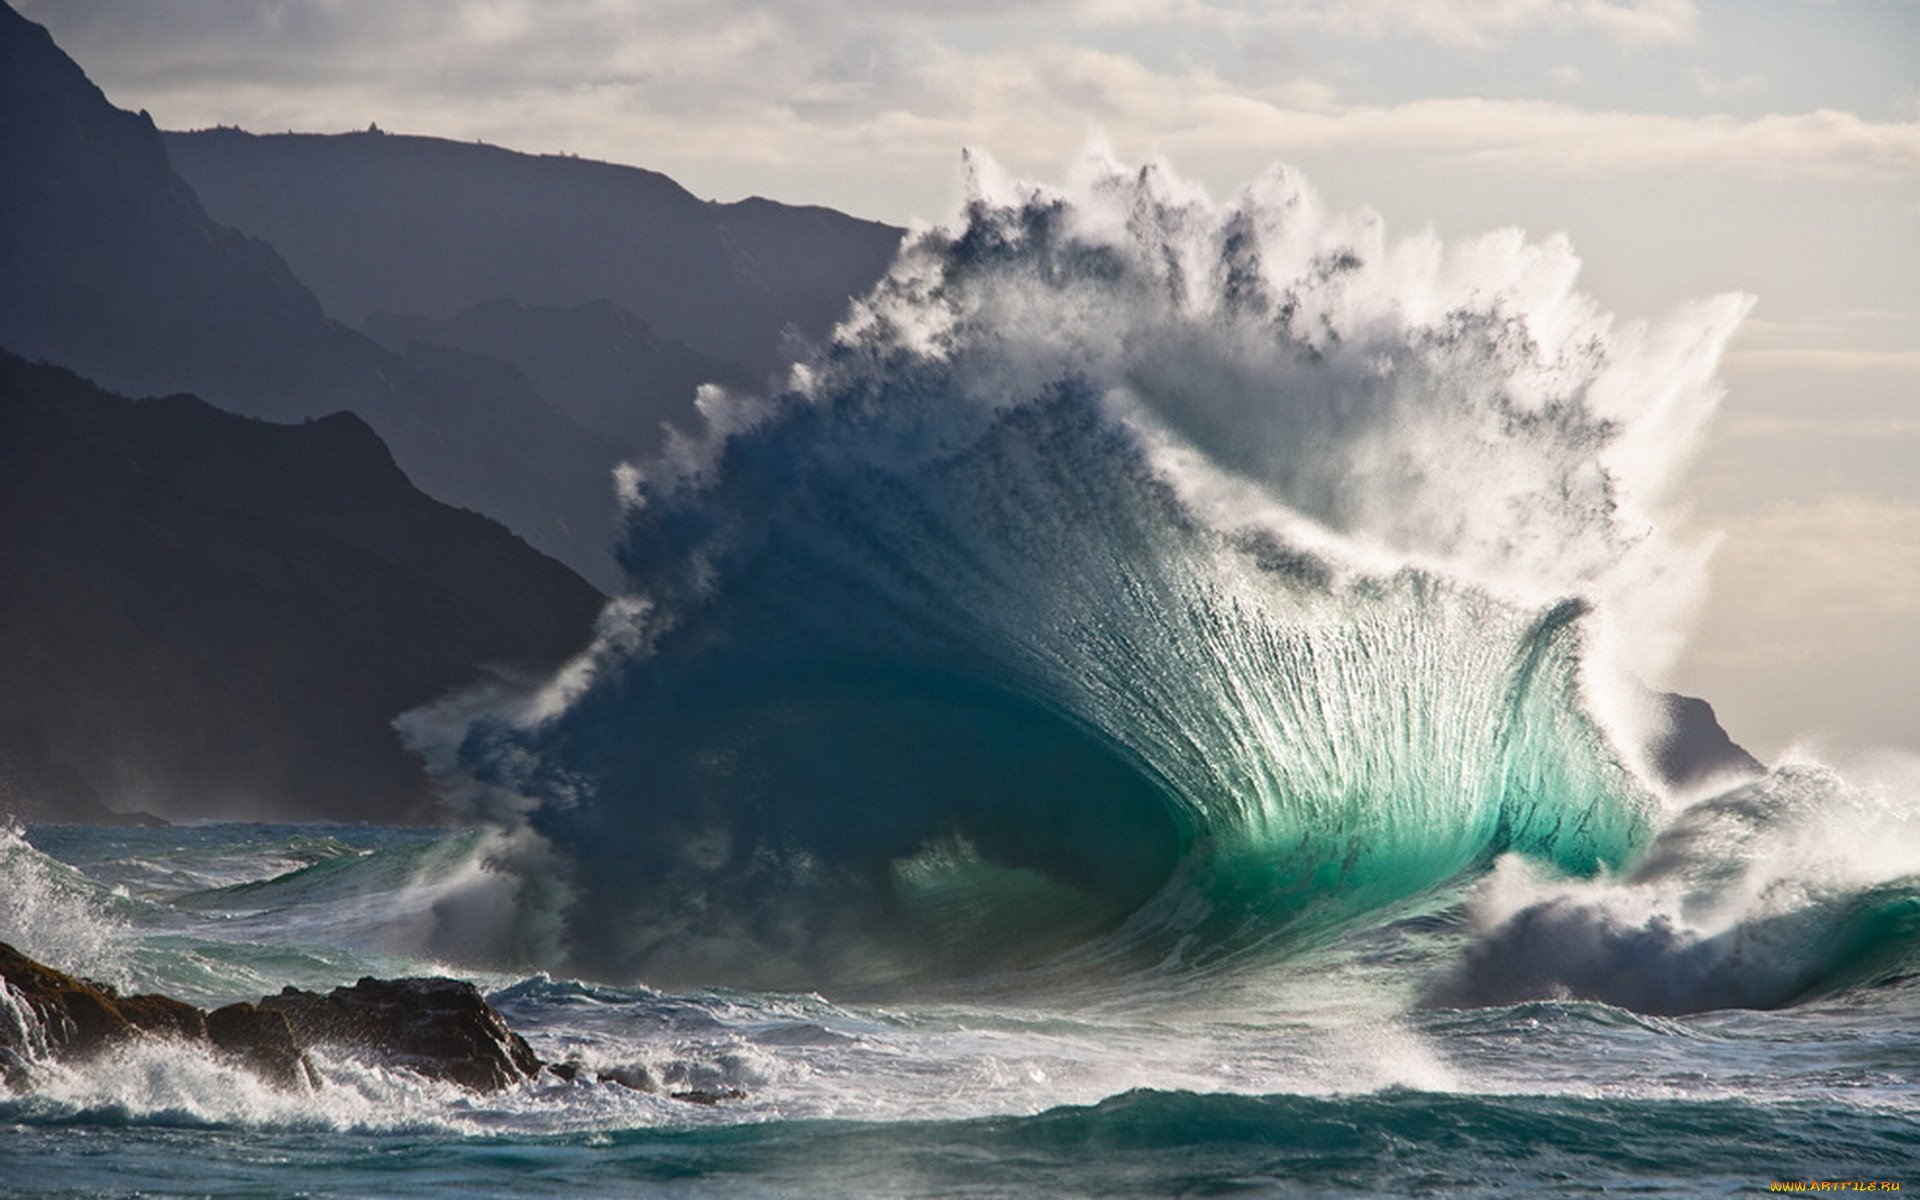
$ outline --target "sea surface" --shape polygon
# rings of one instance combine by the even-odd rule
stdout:
[[[157,1043],[88,1065],[34,1061],[0,1104],[0,1195],[1368,1196],[1751,1195],[1788,1182],[1920,1183],[1920,768],[1891,758],[1837,769],[1806,757],[1677,782],[1660,769],[1661,679],[1682,644],[1713,541],[1685,517],[1686,459],[1721,399],[1717,362],[1752,298],[1716,296],[1654,322],[1619,320],[1578,292],[1572,248],[1509,230],[1447,246],[1429,232],[1391,242],[1372,213],[1332,214],[1284,167],[1219,203],[1156,163],[1136,169],[1094,156],[1065,190],[1010,181],[977,156],[957,220],[913,234],[888,276],[772,395],[701,394],[702,426],[619,474],[629,592],[611,601],[586,651],[549,680],[495,682],[404,715],[396,726],[429,768],[451,824],[432,830],[217,824],[129,830],[34,827],[0,837],[0,937],[59,968],[208,1005],[377,976],[447,974],[476,981],[544,1059],[591,1068],[482,1098],[348,1058],[323,1058],[318,1095],[284,1095],[219,1062]],[[739,1094],[694,1105],[673,1091]]]
[[[91,1065],[34,1064],[30,1089],[0,1096],[0,1196],[1090,1196],[1749,1195],[1786,1180],[1915,1180],[1920,1160],[1920,982],[1908,968],[1783,1009],[1652,1017],[1593,1001],[1538,1001],[1464,1009],[1422,1005],[1421,990],[1458,960],[1469,940],[1456,889],[1443,889],[1376,921],[1259,967],[1085,981],[992,977],[871,996],[597,985],[550,977],[485,974],[385,949],[411,911],[476,864],[474,836],[430,830],[214,824],[137,830],[42,826],[6,837],[0,856],[13,938],[41,957],[129,986],[163,989],[204,1005],[379,975],[450,973],[475,979],[545,1060],[575,1060],[673,1088],[740,1089],[745,1098],[705,1107],[614,1083],[543,1079],[485,1098],[346,1059],[320,1058],[325,1084],[314,1097],[276,1092],[246,1072],[175,1047],[148,1045]]]

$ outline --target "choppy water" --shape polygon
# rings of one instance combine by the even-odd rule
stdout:
[[[478,1097],[349,1061],[322,1059],[325,1086],[316,1098],[279,1095],[244,1074],[173,1048],[148,1047],[87,1067],[36,1066],[27,1092],[0,1098],[0,1194],[192,1196],[661,1195],[762,1196],[1586,1195],[1601,1187],[1658,1195],[1751,1194],[1776,1178],[1907,1178],[1920,1163],[1920,985],[1912,964],[1788,1009],[1651,1018],[1592,1001],[1537,1001],[1468,1010],[1420,1005],[1420,990],[1455,966],[1476,935],[1449,888],[1391,918],[1254,969],[1031,986],[1012,976],[853,998],[708,989],[666,991],[484,973],[476,978],[543,1057],[648,1071],[670,1086],[743,1089],[747,1098],[708,1109],[612,1084],[545,1080],[495,1097]],[[0,859],[15,918],[5,935],[55,963],[212,1004],[278,989],[451,968],[390,949],[406,941],[409,912],[474,865],[474,837],[430,831],[213,825],[186,830],[33,829]]]

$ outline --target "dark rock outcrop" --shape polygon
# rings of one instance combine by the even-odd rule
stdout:
[[[285,1014],[261,1005],[240,1002],[206,1013],[205,1020],[207,1038],[215,1048],[276,1086],[297,1090],[319,1086],[318,1074],[295,1037]]]
[[[290,987],[260,1002],[261,1010],[281,1015],[301,1044],[371,1049],[388,1062],[431,1078],[448,1081],[479,1091],[498,1090],[536,1075],[543,1066],[527,1044],[482,997],[473,984],[444,978],[362,979],[351,987],[341,987],[324,996]]]
[[[0,813],[41,820],[99,821],[107,804],[187,817],[398,821],[432,816],[429,780],[390,724],[397,715],[480,678],[484,666],[546,671],[586,643],[603,599],[591,586],[487,518],[440,504],[411,485],[368,425],[346,413],[294,426],[237,417],[185,396],[135,402],[105,393],[68,372],[0,354],[0,681]]]
[[[599,1083],[617,1085],[631,1090],[652,1094],[662,1094],[683,1102],[710,1106],[746,1098],[746,1092],[738,1088],[699,1088],[670,1090],[646,1064],[621,1065],[591,1073]],[[547,1065],[546,1069],[559,1078],[571,1082],[589,1074],[589,1069],[582,1062],[571,1061]]]
[[[321,1082],[306,1050],[318,1046],[375,1056],[387,1065],[482,1092],[497,1091],[534,1077],[544,1065],[470,983],[440,978],[389,980],[365,979],[324,996],[291,988],[257,1003],[236,1003],[208,1012],[163,995],[118,996],[112,987],[75,977],[38,963],[0,942],[0,1060],[15,1069],[30,1057],[85,1058],[147,1036],[203,1045],[280,1087],[307,1091]],[[23,1007],[30,1020],[11,1019]]]
[[[10,945],[0,942],[0,974],[14,1001],[29,1008],[48,1052],[63,1056],[86,1057],[123,1044],[142,1034],[198,1040],[207,1037],[206,1015],[192,1006],[163,995],[119,996],[112,986],[71,976],[28,958]],[[19,1044],[30,1035],[9,1021],[0,1021],[0,1047],[18,1052],[31,1048]]]

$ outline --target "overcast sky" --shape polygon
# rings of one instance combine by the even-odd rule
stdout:
[[[1466,233],[1506,225],[1570,234],[1586,262],[1585,287],[1623,315],[1655,316],[1687,298],[1735,289],[1761,299],[1725,368],[1731,397],[1693,482],[1701,521],[1726,531],[1709,609],[1678,684],[1713,700],[1733,734],[1766,757],[1804,736],[1840,749],[1920,741],[1920,0],[1036,0],[1032,2],[640,0],[15,0],[70,51],[120,106],[147,109],[167,129],[232,123],[257,131],[385,128],[647,165],[715,199],[757,194],[901,222],[948,215],[961,145],[979,145],[1017,172],[1052,179],[1096,131],[1128,158],[1160,153],[1223,196],[1278,158],[1305,169],[1336,206],[1373,205],[1395,229]]]

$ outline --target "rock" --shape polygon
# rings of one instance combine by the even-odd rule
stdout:
[[[0,942],[0,980],[4,980],[14,1001],[28,1009],[48,1052],[76,1056],[91,1055],[131,1039],[137,1032],[136,1026],[123,1013],[110,987],[68,975],[30,959],[9,945]],[[14,1021],[0,1026],[0,1045],[21,1052],[32,1052],[33,1029],[12,1029]]]
[[[711,1106],[727,1101],[744,1099],[746,1094],[743,1090],[735,1088],[723,1089],[695,1089],[670,1093],[672,1099],[690,1103]]]
[[[495,1091],[533,1077],[543,1066],[526,1042],[515,1033],[470,983],[440,978],[385,980],[364,978],[351,987],[337,988],[325,996],[292,988],[262,1000],[260,1007],[283,1013],[301,1044],[373,1049],[391,1063],[430,1078],[452,1082],[479,1091]]]
[[[141,994],[117,999],[116,1003],[122,1015],[137,1029],[153,1036],[170,1037],[191,1041],[203,1041],[208,1039],[208,1015],[200,1009],[171,997],[159,994]]]
[[[634,1090],[649,1093],[659,1093],[662,1089],[658,1080],[646,1066],[639,1064],[634,1064],[617,1067],[598,1073],[597,1079],[603,1083],[613,1083]]]
[[[535,1076],[544,1064],[470,983],[440,978],[389,980],[366,978],[324,996],[290,987],[258,1003],[233,1003],[209,1013],[171,997],[155,994],[120,997],[111,986],[77,978],[41,964],[0,942],[0,1073],[13,1085],[28,1062],[41,1057],[84,1057],[147,1035],[205,1046],[281,1087],[307,1091],[321,1082],[306,1049],[319,1045],[376,1054],[388,1064],[479,1091],[496,1091]]]
[[[286,1015],[280,1011],[247,1003],[235,1003],[206,1014],[204,1020],[208,1038],[222,1054],[245,1065],[270,1083],[291,1090],[305,1090],[319,1087],[320,1076],[294,1035]]]
[[[636,1091],[652,1094],[664,1094],[673,1100],[709,1106],[746,1098],[746,1092],[737,1088],[701,1088],[666,1091],[657,1075],[645,1065],[636,1063],[618,1066],[593,1073],[593,1077],[602,1084],[614,1084]],[[589,1068],[578,1060],[546,1065],[557,1078],[571,1082],[588,1073]]]
[[[300,1092],[319,1088],[322,1079],[306,1051],[313,1046],[376,1054],[389,1065],[482,1092],[497,1091],[533,1077],[544,1069],[569,1082],[588,1070],[577,1061],[545,1065],[471,983],[442,978],[366,979],[323,995],[291,987],[256,1003],[234,1003],[209,1012],[160,993],[122,997],[109,985],[81,979],[47,967],[0,942],[0,1078],[17,1091],[32,1060],[45,1057],[85,1057],[146,1035],[203,1046],[279,1087]],[[596,1073],[598,1080],[694,1104],[711,1105],[745,1098],[737,1088],[701,1088],[667,1092],[658,1077],[644,1065],[634,1064]]]

